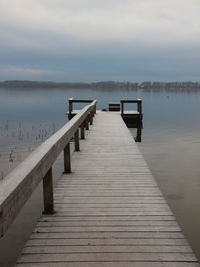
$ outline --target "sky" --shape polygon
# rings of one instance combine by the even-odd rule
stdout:
[[[194,0],[0,0],[0,80],[31,80],[65,82],[124,81],[140,82],[145,81],[200,81],[200,0]]]

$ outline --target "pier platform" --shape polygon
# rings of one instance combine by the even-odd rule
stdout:
[[[121,100],[120,103],[110,103],[107,108],[105,108],[101,111],[108,112],[112,111],[117,112],[121,115],[127,126],[127,127],[131,128],[135,128],[142,127],[143,114],[142,111],[142,101],[141,99],[138,99],[134,100]],[[80,110],[74,109],[74,104],[77,104],[90,103],[94,100],[79,100],[71,98],[68,101],[68,110],[67,114],[69,120],[73,118]],[[126,110],[125,107],[126,104],[133,106],[135,103],[136,107],[137,105],[136,110]]]
[[[184,236],[174,216],[162,194],[124,121],[118,112],[97,112],[92,125],[86,127],[90,129],[85,131],[86,135],[82,135],[83,139],[75,147],[75,151],[71,158],[70,172],[63,174],[54,188],[54,207],[55,213],[51,215],[45,214],[41,216],[36,227],[26,244],[16,264],[17,267],[125,267],[199,267],[198,262]]]

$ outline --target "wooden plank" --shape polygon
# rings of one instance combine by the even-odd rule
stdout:
[[[39,222],[37,226],[40,227],[68,227],[72,226],[74,227],[89,226],[87,227],[96,226],[109,226],[113,227],[113,225],[118,226],[143,226],[160,226],[164,227],[169,226],[176,226],[177,228],[177,222],[175,221],[115,221],[117,220],[103,221],[96,220],[90,221],[59,221],[58,220],[51,222],[47,221],[43,221]]]
[[[183,239],[159,238],[119,238],[92,238],[94,239],[87,238],[83,239],[79,238],[72,238],[74,239],[67,238],[63,238],[41,239],[37,238],[39,239],[29,239],[25,247],[42,246],[86,246],[91,245],[95,246],[97,245],[102,246],[106,246],[110,245],[117,246],[117,245],[122,246],[126,246],[124,245],[131,246],[164,246],[162,245],[168,246],[173,249],[174,246],[184,246],[188,247],[188,246],[187,242]]]
[[[140,216],[133,216],[135,215],[126,216],[120,215],[122,216],[89,216],[85,217],[81,216],[68,216],[66,213],[65,216],[60,216],[57,214],[54,215],[56,216],[43,216],[37,221],[41,222],[45,222],[64,221],[74,221],[72,222],[79,221],[83,222],[85,221],[89,222],[92,221],[105,222],[110,221],[121,222],[125,221],[130,222],[145,222],[143,221],[150,222],[154,222],[175,221],[175,217],[173,215],[167,216],[144,216],[146,215]]]
[[[40,233],[53,233],[78,232],[111,232],[109,231],[118,232],[158,232],[156,231],[163,232],[181,232],[180,228],[177,226],[140,226],[136,225],[132,226],[117,226],[114,225],[110,226],[89,226],[75,227],[71,226],[65,227],[60,226],[56,227],[36,227],[35,231],[33,232]]]
[[[155,211],[167,211],[171,212],[171,211],[165,202],[161,203],[158,201],[148,203],[144,201],[142,203],[138,202],[140,201],[139,199],[134,202],[128,201],[130,202],[125,201],[119,204],[119,207],[113,203],[115,201],[111,198],[112,204],[110,204],[106,201],[107,202],[103,201],[99,203],[97,203],[88,202],[87,198],[85,198],[86,200],[82,203],[80,203],[77,199],[73,201],[73,200],[69,199],[67,204],[65,201],[63,204],[61,200],[55,202],[55,207],[58,209],[66,210],[71,211],[75,210],[78,211],[84,211],[87,209],[91,211],[95,211],[99,212],[103,210],[107,205],[107,211],[112,211],[110,212],[123,210],[124,211],[146,211],[149,209],[153,209],[148,211],[150,212]],[[130,215],[135,216],[136,214],[132,213],[134,214],[128,214],[130,217]]]
[[[90,262],[81,262],[81,267],[129,267],[199,267],[199,264],[194,262],[189,263],[185,262],[113,262],[115,263],[109,262],[92,262],[92,266]],[[34,264],[28,263],[18,264],[15,266],[20,267],[80,267],[80,262],[61,262],[51,263],[47,262],[49,263],[32,263]]]
[[[172,239],[184,239],[184,236],[182,232],[160,232],[156,231],[152,232],[126,232],[128,231],[122,232],[115,232],[111,230],[108,232],[75,232],[55,233],[50,233],[52,232],[46,233],[42,233],[36,232],[32,234],[30,238],[33,239],[55,239],[59,238],[61,239],[76,238],[74,239],[84,238],[88,239],[90,238],[97,239],[95,238],[110,239],[133,238],[138,238],[142,239],[153,238],[161,239],[165,238]]]
[[[195,262],[197,261],[193,253],[121,253],[83,253],[59,254],[61,253],[55,254],[31,254],[23,255],[19,258],[18,263],[32,263],[43,262],[47,263],[60,262],[81,262],[96,262],[142,262],[146,261],[153,262],[151,261],[160,262],[166,261],[187,262]]]
[[[141,246],[137,245],[133,246],[128,245],[120,246],[121,245],[115,246],[111,245],[105,246],[90,245],[92,244],[84,246],[77,245],[79,246],[64,245],[62,246],[51,246],[53,245],[47,246],[48,245],[42,246],[29,246],[24,248],[22,252],[23,255],[28,254],[57,254],[82,253],[192,253],[192,249],[187,246],[170,246],[162,245],[156,246],[148,245],[150,246],[144,245]]]
[[[87,211],[83,212],[71,211],[72,212],[66,211],[61,211],[60,210],[59,215],[63,216],[66,215],[67,212],[68,216],[126,216],[133,215],[133,213],[127,212],[120,212],[122,211],[116,212],[96,212],[91,212]],[[141,215],[157,216],[155,215],[161,216],[165,216],[172,215],[172,212],[156,211],[153,212],[149,211],[138,211],[134,212],[134,215],[139,216],[137,215],[143,216]]]

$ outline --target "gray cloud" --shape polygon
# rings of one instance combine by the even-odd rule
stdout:
[[[116,80],[163,80],[192,79],[199,80],[200,54],[200,36],[199,32],[200,26],[200,20],[198,12],[200,5],[199,0],[162,0],[109,0],[105,1],[95,0],[75,0],[71,1],[65,0],[0,0],[0,34],[1,38],[0,47],[0,79],[21,79],[73,81],[82,80],[87,81],[111,79]]]

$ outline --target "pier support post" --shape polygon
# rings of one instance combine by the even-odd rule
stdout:
[[[74,98],[69,98],[69,114],[71,114],[73,109],[73,101],[72,103],[73,99]]]
[[[52,173],[52,169],[51,167],[45,176],[44,175],[43,182],[43,190],[44,208],[44,214],[54,214],[54,208],[53,191],[53,184]]]
[[[85,126],[86,130],[89,130],[89,117],[87,115],[87,118],[85,120]]]
[[[79,137],[79,130],[78,128],[74,136],[75,152],[76,151],[80,151]]]
[[[81,139],[85,139],[85,131],[84,127],[85,129],[84,124],[83,122],[80,129],[81,129]]]
[[[64,151],[64,172],[62,173],[71,173],[71,163],[70,148],[70,143],[69,143],[65,146]]]
[[[137,111],[140,113],[138,114],[142,114],[142,100],[140,99],[138,99],[137,105],[138,103],[137,107]]]
[[[123,116],[124,112],[124,103],[125,102],[121,101],[121,113]]]
[[[89,115],[90,126],[91,125],[93,124],[93,111],[91,111]]]

